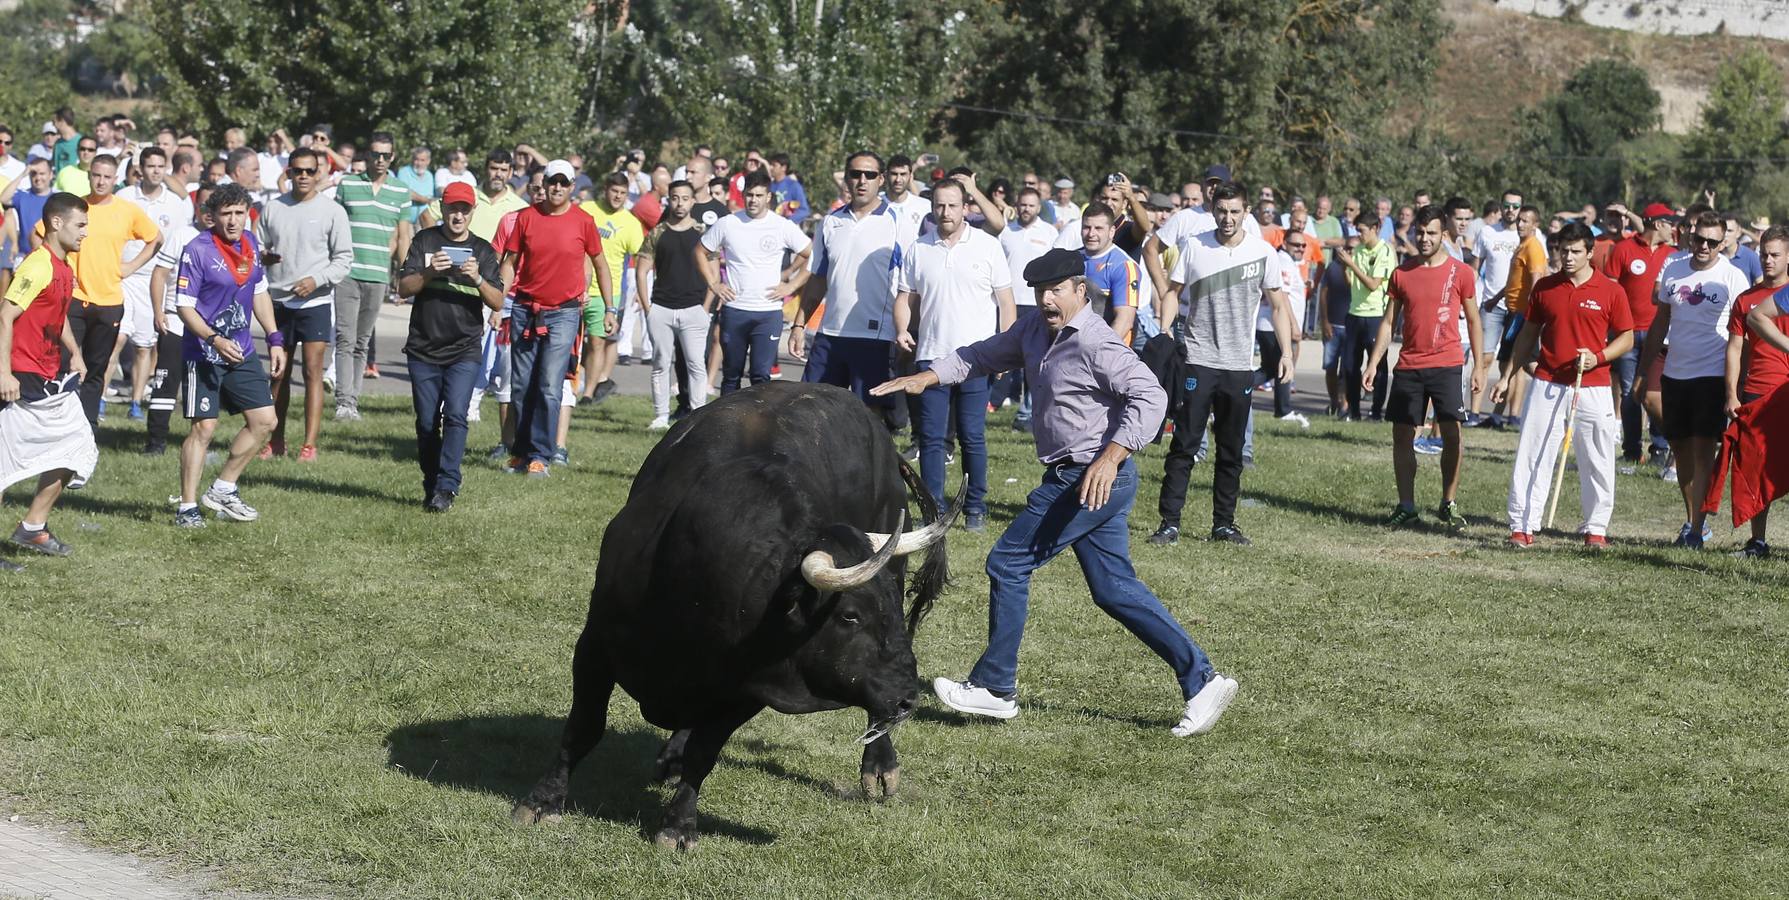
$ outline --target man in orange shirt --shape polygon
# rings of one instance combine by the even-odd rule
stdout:
[[[1508,279],[1502,297],[1510,314],[1498,351],[1500,381],[1509,381],[1503,415],[1493,414],[1486,420],[1495,427],[1519,422],[1526,393],[1527,373],[1519,369],[1511,371],[1515,337],[1521,333],[1530,300],[1536,283],[1548,274],[1548,255],[1540,232],[1538,208],[1524,204],[1517,213],[1518,247],[1511,261]]]
[[[69,255],[76,278],[74,301],[70,307],[69,323],[87,369],[80,391],[83,410],[90,424],[96,424],[109,367],[118,349],[124,310],[123,280],[153,259],[160,242],[160,233],[143,208],[114,196],[118,163],[113,156],[99,155],[90,165],[91,192],[87,198],[88,229],[80,250]],[[143,242],[142,249],[130,261],[122,261],[122,249],[131,239]],[[77,490],[85,481],[76,480],[69,487]]]

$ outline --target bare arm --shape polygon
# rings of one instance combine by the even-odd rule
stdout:
[[[1518,334],[1512,354],[1510,367],[1494,387],[1492,395],[1492,403],[1502,402],[1507,395],[1516,372],[1525,371],[1527,366],[1536,359],[1541,329],[1539,323],[1533,320],[1527,320]]]
[[[1780,330],[1773,321],[1781,312],[1774,302],[1764,302],[1753,308],[1747,315],[1747,324],[1756,338],[1784,352],[1789,354],[1789,335]]]
[[[1726,402],[1725,407],[1728,415],[1735,415],[1741,406],[1740,385],[1743,368],[1745,343],[1744,336],[1740,334],[1729,334],[1725,352],[1724,381],[1726,388]]]
[[[1403,304],[1401,298],[1395,296],[1388,298],[1387,306],[1377,330],[1377,335],[1373,349],[1362,372],[1362,391],[1371,392],[1374,388],[1379,365],[1387,356],[1391,342],[1394,323]]]
[[[1161,240],[1153,232],[1142,242],[1142,253],[1145,270],[1153,285],[1158,299],[1158,312],[1160,308],[1159,300],[1169,296],[1168,274],[1165,270],[1161,257]],[[1161,319],[1165,328],[1169,319]]]
[[[277,323],[274,315],[271,297],[266,291],[256,293],[253,300],[254,316],[264,333],[270,335],[277,331]],[[280,378],[285,370],[287,359],[287,349],[283,346],[269,346],[269,357],[271,365],[270,377],[276,380]]]
[[[29,167],[0,189],[0,205],[11,206],[16,192],[21,185],[29,183]]]
[[[1671,307],[1667,305],[1659,305],[1642,351],[1634,381],[1633,393],[1643,395],[1646,391],[1646,375],[1652,363],[1664,346],[1669,327]]]
[[[636,255],[635,262],[635,283],[637,287],[638,305],[643,313],[650,314],[650,296],[652,283],[650,277],[655,265],[653,255]],[[704,255],[698,252],[698,256]]]
[[[903,351],[911,353],[916,351],[916,341],[910,330],[912,323],[918,314],[919,294],[915,291],[902,291],[895,300],[893,311],[896,331],[895,342]]]
[[[25,312],[12,302],[0,301],[0,401],[9,402],[16,401],[20,395],[20,386],[11,368],[14,322]],[[72,360],[79,360],[81,356],[78,350],[68,356]]]
[[[966,175],[955,178],[970,198],[982,211],[985,217],[984,230],[997,237],[1006,228],[1006,217],[1004,211],[986,196],[976,183],[974,175]]]

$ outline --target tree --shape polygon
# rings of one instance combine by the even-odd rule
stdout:
[[[610,27],[611,3],[576,0],[512,0],[506,4],[473,0],[437,0],[424,9],[355,0],[143,0],[144,14],[159,46],[167,82],[161,99],[172,118],[213,134],[232,124],[260,133],[328,121],[346,138],[364,138],[374,130],[391,130],[401,141],[470,148],[474,153],[520,140],[538,143],[547,153],[568,149],[584,137],[588,123],[580,96],[591,47]]]
[[[1558,92],[1523,113],[1516,155],[1529,157],[1535,176],[1527,187],[1538,197],[1555,206],[1604,201],[1620,195],[1623,187],[1623,163],[1613,156],[1618,146],[1658,127],[1661,98],[1650,84],[1645,70],[1625,60],[1603,59],[1589,62],[1575,71]]]
[[[66,76],[70,55],[69,50],[77,40],[69,3],[64,0],[26,0],[13,9],[0,14],[0,120],[15,128],[16,150],[22,153],[25,145],[38,137],[37,129],[59,107],[72,102],[74,93]]]
[[[1785,141],[1783,72],[1766,52],[1753,48],[1722,64],[1702,110],[1701,123],[1686,142],[1685,157],[1700,162],[1700,182],[1723,199],[1743,197],[1752,181],[1768,168],[1776,168],[1771,158],[1783,156]]]

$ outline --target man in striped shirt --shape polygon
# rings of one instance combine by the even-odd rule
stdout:
[[[369,142],[368,168],[364,175],[348,175],[337,185],[336,200],[347,209],[354,255],[348,279],[337,288],[335,302],[336,420],[359,420],[358,401],[371,350],[372,335],[381,303],[388,291],[393,254],[400,241],[399,232],[411,192],[390,178],[394,141],[389,133],[375,132]]]

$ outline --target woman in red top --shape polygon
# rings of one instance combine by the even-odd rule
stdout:
[[[1728,416],[1736,416],[1742,404],[1750,404],[1789,382],[1789,354],[1766,340],[1752,326],[1748,316],[1755,307],[1765,306],[1767,324],[1760,327],[1782,331],[1784,321],[1776,315],[1776,295],[1789,285],[1789,227],[1779,225],[1766,229],[1757,246],[1764,275],[1758,285],[1737,297],[1730,318],[1725,372]],[[1767,558],[1770,549],[1765,539],[1768,514],[1767,508],[1750,520],[1751,536],[1738,555],[1744,558]],[[1747,460],[1762,462],[1762,458],[1754,456]]]
[[[1583,521],[1578,528],[1588,549],[1603,548],[1614,503],[1615,454],[1621,431],[1610,389],[1610,361],[1621,357],[1633,344],[1633,322],[1625,292],[1618,284],[1594,270],[1589,261],[1595,240],[1588,226],[1573,221],[1553,235],[1555,258],[1561,261],[1561,271],[1536,282],[1512,358],[1512,365],[1494,389],[1493,401],[1501,401],[1509,391],[1513,374],[1536,362],[1523,421],[1508,500],[1512,548],[1528,548],[1542,522],[1554,468],[1569,416],[1573,423]],[[1581,389],[1574,390],[1574,382],[1581,378]]]

